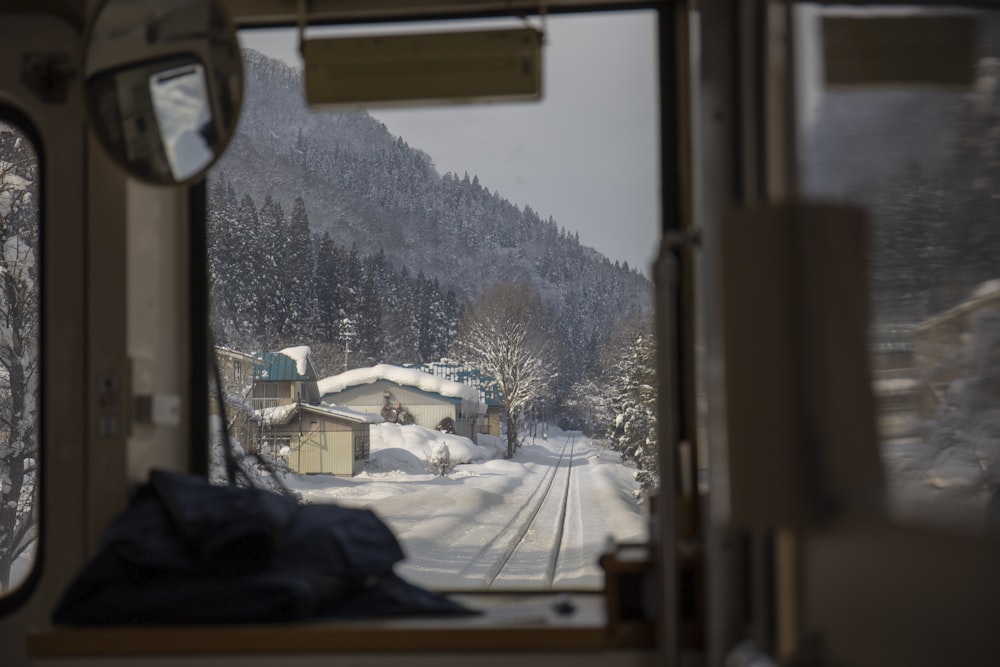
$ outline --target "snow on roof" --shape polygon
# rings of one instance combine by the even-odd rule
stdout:
[[[319,405],[303,405],[302,407],[308,410],[327,414],[362,423],[377,424],[384,421],[380,415],[357,411],[346,407],[323,402]]]
[[[280,350],[278,354],[283,354],[293,360],[296,364],[299,375],[306,376],[311,350],[310,346],[298,346],[290,347]]]
[[[380,364],[373,367],[355,369],[320,380],[318,386],[321,395],[341,392],[349,388],[365,384],[371,384],[379,380],[387,380],[403,386],[415,387],[421,390],[476,403],[479,403],[479,392],[476,388],[414,369],[404,368],[387,364]]]
[[[256,411],[256,416],[266,425],[286,424],[296,413],[300,408],[309,411],[328,415],[360,423],[377,424],[383,421],[382,416],[358,411],[349,408],[328,403],[322,403],[318,405],[292,403],[287,405],[265,408]]]
[[[311,379],[307,371],[311,370],[311,365],[308,360],[308,354],[302,354],[300,348],[290,348],[294,351],[299,350],[295,357],[291,356],[284,351],[275,353],[267,352],[260,353],[256,356],[261,360],[260,365],[254,367],[254,376],[256,380],[277,381],[298,381]]]
[[[994,280],[989,280],[982,283],[973,291],[972,296],[973,299],[988,296],[996,293],[1000,293],[1000,279],[992,279]]]
[[[255,415],[266,425],[282,424],[287,422],[298,408],[298,404],[290,404],[260,409],[255,411]]]

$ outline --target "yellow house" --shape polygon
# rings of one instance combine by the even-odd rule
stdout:
[[[257,411],[264,423],[266,433],[263,445],[271,448],[275,454],[286,456],[291,470],[302,474],[317,473],[351,476],[361,471],[370,454],[370,424],[382,422],[382,417],[328,404],[313,405],[307,404],[290,404]]]

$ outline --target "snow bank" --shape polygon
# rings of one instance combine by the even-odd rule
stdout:
[[[435,448],[442,444],[447,445],[452,465],[488,460],[493,457],[494,452],[487,448],[475,444],[465,437],[445,433],[415,425],[401,425],[386,423],[371,426],[371,449],[369,469],[378,472],[396,471],[418,475],[427,473],[426,465]]]
[[[279,353],[284,355],[296,362],[297,370],[298,374],[302,376],[306,376],[311,349],[309,346],[295,346],[280,350]]]

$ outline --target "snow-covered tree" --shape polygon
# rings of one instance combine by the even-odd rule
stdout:
[[[583,377],[572,386],[564,403],[572,423],[592,438],[606,440],[609,447],[637,469],[635,475],[640,484],[639,498],[658,484],[656,409],[655,343],[650,316],[637,316],[623,321],[615,332],[602,343],[594,361]]]
[[[37,512],[35,481],[37,477],[38,426],[37,409],[39,373],[39,301],[37,256],[38,242],[38,221],[36,185],[38,168],[37,159],[30,144],[19,133],[0,124],[0,591],[10,587],[12,565],[35,541]]]
[[[557,356],[552,339],[547,333],[551,330],[549,314],[538,293],[526,283],[504,282],[484,290],[476,302],[466,309],[460,322],[458,336],[453,347],[453,356],[495,379],[501,394],[506,418],[507,458],[512,457],[518,445],[518,423],[526,407],[543,397],[550,387],[554,374],[553,367]]]
[[[636,497],[641,497],[658,484],[657,430],[656,409],[655,341],[648,331],[636,336],[631,347],[627,348],[618,365],[612,396],[612,404],[615,415],[610,437],[611,447],[620,453],[624,460],[632,462],[636,467],[635,478],[641,485]]]

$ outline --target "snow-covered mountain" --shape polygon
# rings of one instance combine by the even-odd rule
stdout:
[[[471,302],[485,287],[507,280],[527,282],[537,290],[565,328],[571,350],[581,353],[631,314],[650,310],[652,285],[641,272],[609,260],[551,219],[544,220],[529,207],[518,207],[470,175],[439,174],[426,154],[390,133],[384,125],[365,112],[315,113],[304,105],[299,71],[252,50],[245,50],[245,99],[238,130],[225,156],[210,174],[210,189],[224,185],[238,201],[248,194],[261,211],[268,196],[287,213],[301,197],[314,240],[328,234],[339,249],[356,247],[361,259],[377,256],[398,275],[417,276],[436,283],[442,292],[453,292],[459,306]]]

